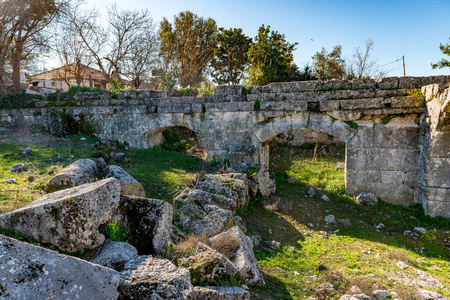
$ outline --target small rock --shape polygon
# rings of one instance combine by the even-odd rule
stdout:
[[[349,291],[352,294],[362,294],[362,290],[357,286],[353,285],[353,287],[352,285]]]
[[[293,275],[296,276],[300,276],[301,275],[298,271],[294,271]]]
[[[325,283],[318,285],[313,288],[314,291],[320,294],[325,294],[327,292],[335,292],[337,291],[336,287],[332,284],[328,283]]]
[[[121,271],[125,264],[132,259],[138,254],[137,249],[133,246],[125,242],[111,241],[106,243],[100,247],[92,250],[87,253],[85,259],[90,262],[114,269],[118,271]]]
[[[292,184],[293,183],[297,182],[299,180],[295,177],[291,177],[287,179],[287,182]]]
[[[272,241],[266,242],[266,244],[270,249],[274,250],[278,250],[280,248],[281,244],[280,242],[273,240]]]
[[[345,169],[345,163],[341,162],[340,162],[335,166],[335,170],[340,170]]]
[[[414,232],[420,234],[424,234],[424,236],[427,232],[427,230],[425,228],[421,227],[415,227],[413,230]]]
[[[291,246],[291,247],[288,248],[287,251],[292,252],[296,249],[295,248]]]
[[[3,181],[0,183],[9,184],[19,184],[16,180],[12,179],[8,179],[10,180]]]
[[[284,273],[285,273],[285,270],[277,266],[272,269],[276,270],[277,272]]]
[[[242,217],[238,216],[234,216],[233,221],[234,221],[234,225],[237,226],[245,233],[247,232],[246,223],[244,219]]]
[[[321,196],[321,200],[322,199],[327,202],[331,201],[329,197],[328,196],[324,194],[324,195]]]
[[[378,230],[385,228],[385,225],[382,223],[380,223],[374,227]]]
[[[251,236],[249,237],[253,244],[253,247],[258,247],[260,244],[262,240],[261,236],[257,235],[253,235],[255,236]]]
[[[339,298],[339,300],[372,300],[372,298],[364,294],[355,294],[353,295],[344,295]]]
[[[20,149],[18,154],[21,155],[32,155],[33,153],[32,149],[29,147],[27,148]]]
[[[387,290],[375,290],[372,294],[372,296],[376,299],[386,299],[388,297],[389,293]]]
[[[80,140],[82,141],[86,141],[86,138],[85,137],[81,137]]]
[[[246,300],[250,299],[250,293],[242,288],[234,286],[233,287],[229,286],[194,286],[194,290],[189,299],[198,299],[196,300],[205,299],[219,299],[240,300]]]
[[[413,239],[417,239],[418,238],[418,234],[411,231],[409,230],[405,230],[403,234],[406,236],[407,236]]]
[[[398,261],[396,265],[398,265],[396,266],[402,270],[406,270],[405,269],[409,268],[409,265],[401,261]]]
[[[372,193],[368,193],[362,192],[357,195],[356,199],[360,204],[368,206],[371,205],[376,205],[378,204],[378,200],[374,194]]]
[[[331,224],[335,224],[336,222],[335,216],[333,215],[327,215],[324,220],[326,220],[324,221]]]
[[[367,274],[367,277],[375,278],[375,275],[370,273],[371,274]]]
[[[311,187],[308,191],[307,194],[308,192],[309,197],[313,198],[316,194],[316,193],[315,189]]]
[[[249,290],[249,287],[247,285],[243,284],[240,286],[245,290]]]
[[[21,163],[19,164],[17,164],[13,165],[13,166],[10,170],[10,172],[15,172],[20,173],[28,170],[27,166],[25,164]]]

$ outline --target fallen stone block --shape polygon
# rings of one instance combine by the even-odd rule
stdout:
[[[236,266],[238,270],[238,274],[237,276],[247,284],[252,285],[264,285],[265,283],[263,276],[259,269],[258,263],[254,255],[253,250],[253,244],[249,237],[248,237],[241,231],[239,227],[235,226],[227,231],[215,236],[211,240],[212,244],[216,240],[221,239],[225,240],[231,238],[236,238],[240,240],[240,244],[233,256],[231,262]]]
[[[130,231],[131,236],[136,240],[135,246],[140,254],[148,254],[161,255],[166,252],[171,233],[171,227],[173,216],[173,205],[162,200],[142,198],[130,196],[121,196],[121,204],[118,210],[120,216],[115,216],[125,228]]]
[[[0,298],[7,299],[117,299],[118,295],[119,273],[111,269],[76,258],[60,254],[54,251],[31,245],[6,236],[0,235],[0,276],[1,280],[0,289]]]
[[[187,202],[179,211],[178,216],[180,225],[187,231],[197,234],[205,234],[210,237],[218,234],[227,228],[227,226],[233,222],[233,215],[231,211],[223,209],[215,205],[203,204],[196,204],[192,202]]]
[[[236,203],[235,207],[236,209],[241,207],[245,204],[248,199],[248,191],[249,191],[247,175],[239,173],[229,173],[227,174],[221,174],[213,175],[209,174],[204,176],[201,181],[197,183],[196,189],[202,190],[204,191],[231,199]],[[221,205],[218,202],[217,205]]]
[[[251,180],[253,180],[257,184],[259,192],[265,197],[267,197],[272,194],[275,193],[276,189],[276,185],[275,181],[268,171],[267,167],[265,165],[261,165],[259,171],[255,174],[251,176]]]
[[[27,236],[32,237],[41,243],[55,246],[62,251],[72,252],[101,245],[105,239],[98,229],[109,223],[120,202],[120,185],[117,179],[111,178],[97,182],[83,185],[46,195],[24,207],[9,213],[0,216],[0,227],[16,230]]]
[[[28,170],[27,166],[25,164],[21,163],[19,164],[17,164],[13,165],[11,169],[10,168],[10,172],[15,173],[20,173]]]
[[[65,168],[58,174],[49,180],[46,189],[49,191],[56,191],[74,187],[90,182],[99,175],[99,171],[96,164],[93,160],[89,159],[80,159]]]
[[[232,210],[236,210],[236,202],[232,199],[221,195],[210,193],[206,191],[198,189],[190,188],[186,188],[182,193],[178,195],[175,199],[176,202],[184,202],[189,201],[202,204],[211,204],[216,205],[224,209]]]
[[[84,259],[91,262],[97,264],[114,269],[118,271],[121,271],[126,263],[136,256],[138,255],[137,249],[133,246],[125,242],[110,241],[96,249],[90,250],[86,255]]]
[[[229,259],[217,251],[202,243],[198,243],[194,255],[178,259],[178,266],[187,268],[190,272],[191,276],[191,282],[195,285],[203,285],[209,283],[215,283],[224,276],[234,277],[238,271],[237,269]]]
[[[196,286],[191,297],[192,300],[213,300],[217,299],[230,300],[250,300],[250,293],[242,288],[234,286],[232,287],[226,286]]]
[[[120,294],[119,299],[172,299],[180,300],[188,299],[193,291],[193,287],[190,281],[190,272],[185,268],[178,268],[167,259],[160,259],[149,256],[137,256],[126,264],[123,271],[120,273],[121,281],[118,290]]]
[[[107,170],[105,178],[110,178],[112,177],[117,179],[120,181],[121,189],[121,195],[125,195],[141,197],[145,197],[145,192],[143,186],[134,178],[122,168],[118,166],[114,165],[110,165]]]

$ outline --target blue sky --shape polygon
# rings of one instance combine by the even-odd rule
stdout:
[[[232,28],[242,28],[244,33],[253,38],[261,24],[270,25],[272,29],[284,34],[289,42],[299,42],[298,47],[294,54],[294,60],[300,67],[311,60],[312,56],[324,46],[328,51],[336,44],[342,45],[344,58],[350,57],[355,47],[364,48],[366,40],[370,38],[374,41],[374,56],[378,57],[380,65],[385,65],[405,56],[407,76],[450,75],[450,69],[431,70],[430,62],[436,62],[443,57],[439,49],[439,43],[449,43],[450,31],[448,17],[450,10],[450,0],[433,0],[385,1],[349,0],[345,1],[331,0],[290,1],[284,0],[273,1],[263,0],[233,0],[229,1],[207,0],[128,0],[116,2],[120,8],[132,9],[147,8],[157,24],[166,16],[172,22],[173,16],[182,11],[189,10],[201,16],[215,19],[219,27]],[[105,7],[117,1],[111,0],[86,0],[88,6],[95,6],[103,15]],[[403,72],[401,61],[385,66],[393,70],[389,76],[401,76]]]

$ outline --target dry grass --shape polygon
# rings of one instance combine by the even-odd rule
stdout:
[[[352,286],[356,286],[361,289],[362,293],[366,294],[367,295],[372,295],[373,292],[378,289],[381,284],[378,279],[370,279],[362,278],[358,277],[360,278],[349,278],[348,283]]]
[[[387,254],[387,257],[392,260],[402,261],[403,262],[410,265],[414,264],[414,260],[410,257],[406,251],[406,250],[401,249],[397,249],[393,251],[389,251]]]
[[[189,236],[188,237],[185,241],[174,246],[174,256],[179,257],[187,256],[188,255],[192,255],[195,251],[196,246],[199,242],[203,243],[207,245],[209,244],[209,238],[206,234],[198,235],[194,234]]]
[[[209,246],[217,251],[221,253],[225,256],[230,259],[233,259],[241,243],[241,240],[237,237],[227,233],[223,233],[211,240]]]
[[[413,286],[401,285],[396,285],[394,288],[394,290],[398,297],[399,298],[403,300],[417,300],[421,299],[420,295],[418,295],[416,288],[412,287]]]
[[[195,174],[196,175],[192,178],[183,178],[184,183],[189,187],[194,188],[196,187],[198,182],[205,176],[206,172],[207,171],[203,170],[199,172]]]

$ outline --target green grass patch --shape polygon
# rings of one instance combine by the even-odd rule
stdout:
[[[358,130],[358,124],[356,122],[352,121],[345,121],[346,124],[355,129]]]

